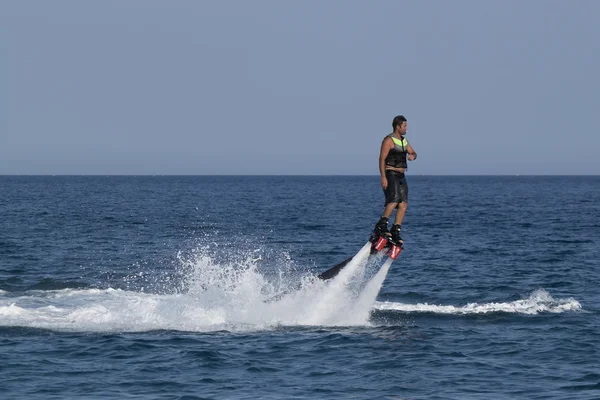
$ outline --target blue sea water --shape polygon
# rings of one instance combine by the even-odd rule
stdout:
[[[0,176],[0,399],[349,399],[600,399],[599,301],[600,177],[502,176],[409,176],[410,204],[403,228],[405,249],[386,274],[384,257],[367,258],[363,247],[384,206],[378,176]],[[324,282],[314,276],[353,254],[355,259],[334,279]]]

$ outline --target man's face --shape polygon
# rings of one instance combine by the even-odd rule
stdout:
[[[407,122],[405,121],[399,126],[398,127],[399,133],[403,135],[404,134],[407,132]]]

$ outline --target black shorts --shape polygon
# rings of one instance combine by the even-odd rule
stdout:
[[[384,190],[385,196],[385,205],[392,203],[400,203],[404,202],[407,203],[408,197],[408,186],[405,178],[405,174],[403,173],[388,170],[385,173],[388,184],[387,188]]]

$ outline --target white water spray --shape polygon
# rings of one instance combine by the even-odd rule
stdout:
[[[384,264],[372,279],[367,284],[358,299],[356,310],[358,314],[358,318],[368,318],[372,307],[382,287],[384,281],[393,261],[391,258],[387,258]]]

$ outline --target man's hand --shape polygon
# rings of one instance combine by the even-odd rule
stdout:
[[[382,177],[381,178],[381,185],[384,190],[386,190],[388,185],[388,182],[386,177],[384,176]]]
[[[411,161],[415,160],[417,158],[417,154],[416,153],[412,153],[408,155],[408,160]]]

